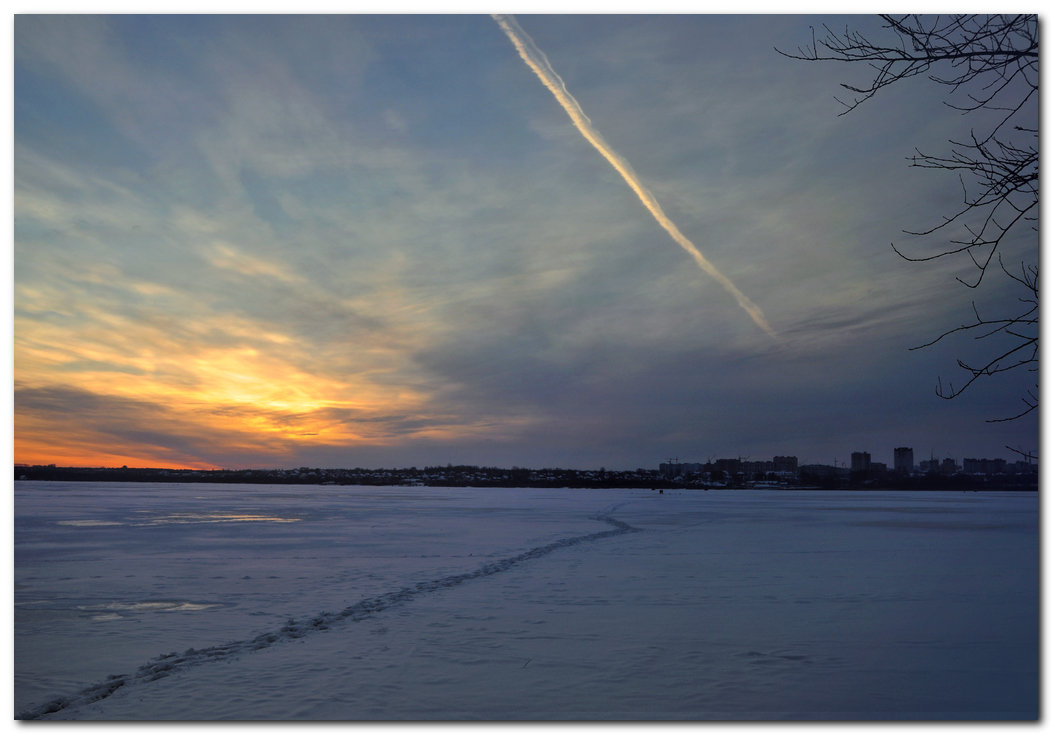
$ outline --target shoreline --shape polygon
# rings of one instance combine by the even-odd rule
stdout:
[[[1038,491],[1038,473],[993,475],[890,475],[886,477],[839,477],[817,483],[810,476],[783,483],[761,482],[718,483],[697,480],[667,479],[655,470],[616,471],[598,470],[501,468],[493,467],[457,466],[398,469],[316,469],[312,468],[280,469],[205,470],[154,468],[106,468],[43,466],[14,466],[14,479],[18,481],[75,481],[221,483],[357,486],[498,487],[543,488],[628,488],[657,490],[732,491],[767,490],[780,491]]]

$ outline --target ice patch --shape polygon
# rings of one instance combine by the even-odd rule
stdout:
[[[149,520],[146,525],[182,524],[195,523],[237,523],[246,522],[291,523],[300,522],[301,518],[288,518],[270,515],[222,513],[174,513]]]
[[[57,522],[58,525],[78,527],[92,527],[115,526],[122,526],[124,523],[118,521],[98,520],[85,520],[62,520]]]
[[[261,514],[229,513],[188,513],[165,514],[148,520],[132,523],[141,526],[148,526],[182,524],[254,523],[293,523],[300,522],[301,518],[289,517]],[[77,527],[92,527],[123,526],[124,522],[112,520],[71,519],[57,521],[58,525]]]
[[[172,612],[199,611],[223,606],[222,604],[181,601],[145,601],[143,602],[115,602],[93,605],[81,605],[76,608],[83,611],[109,611],[116,612],[120,611],[133,612]]]

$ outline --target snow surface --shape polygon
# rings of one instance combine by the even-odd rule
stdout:
[[[1039,697],[1039,525],[1037,493],[962,493],[613,490],[15,482],[15,716],[21,718],[126,720],[747,719],[1037,719]]]

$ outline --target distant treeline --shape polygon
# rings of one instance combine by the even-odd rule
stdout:
[[[201,482],[222,483],[309,484],[416,486],[590,487],[663,488],[676,486],[655,471],[646,470],[624,471],[555,469],[534,470],[515,467],[510,469],[467,465],[393,469],[329,469],[304,467],[293,469],[198,470],[153,468],[98,468],[25,465],[14,468],[14,478],[28,480],[77,481]]]
[[[640,469],[629,471],[599,470],[504,468],[466,465],[394,469],[329,469],[302,467],[295,469],[200,470],[153,468],[103,468],[15,465],[15,480],[139,482],[183,482],[395,486],[424,486],[570,488],[727,489],[804,489],[911,490],[916,491],[1037,490],[1037,475],[924,475],[902,476],[890,474],[877,479],[868,476],[816,477],[802,473],[797,480],[774,486],[769,483],[708,483],[700,480],[664,477],[659,471]]]

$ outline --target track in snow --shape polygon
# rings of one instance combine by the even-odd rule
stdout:
[[[347,621],[361,621],[393,606],[402,605],[421,595],[453,587],[465,582],[495,574],[562,548],[633,532],[641,530],[605,515],[593,518],[613,525],[614,529],[560,540],[516,555],[486,564],[473,571],[420,582],[412,586],[360,601],[338,612],[323,612],[307,620],[289,620],[280,630],[260,634],[253,638],[200,649],[191,648],[181,653],[172,652],[156,657],[138,668],[134,673],[109,676],[105,681],[88,687],[68,696],[59,697],[23,712],[14,718],[24,720],[39,719],[62,710],[103,700],[124,686],[152,682],[189,667],[263,649],[276,644],[328,629],[332,625]]]

